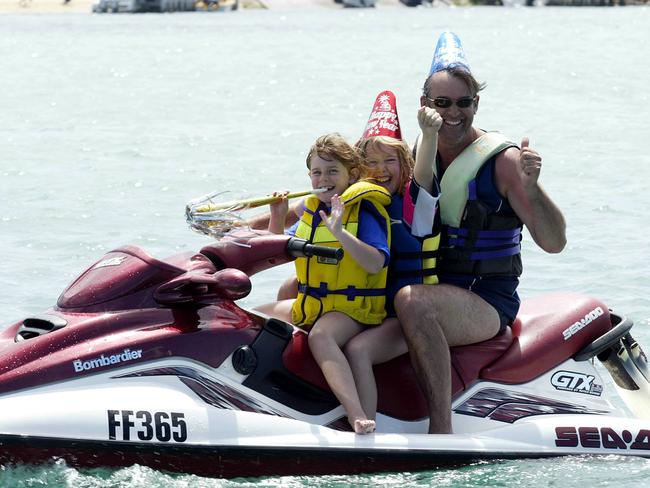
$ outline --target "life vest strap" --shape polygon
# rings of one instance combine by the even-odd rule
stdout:
[[[298,284],[298,291],[304,294],[318,299],[326,297],[328,295],[345,295],[349,301],[353,301],[356,297],[363,296],[381,296],[386,294],[386,288],[374,288],[370,289],[358,288],[354,286],[349,286],[343,289],[334,290],[328,289],[327,283],[321,282],[319,287],[311,287],[301,283]]]
[[[521,229],[519,228],[500,230],[477,230],[464,228],[450,227],[446,227],[444,231],[446,239],[444,240],[445,245],[463,252],[467,253],[469,260],[476,261],[513,256],[520,253]]]
[[[419,277],[435,276],[437,274],[437,270],[434,268],[426,268],[428,269],[404,270],[391,270],[391,274],[396,277],[400,278]]]
[[[399,252],[391,251],[391,256],[398,259],[431,259],[437,257],[439,253],[437,249],[436,250],[426,251]]]
[[[307,213],[313,216],[318,215],[318,210],[322,209],[321,208],[320,205],[315,211],[308,208],[307,206],[303,205],[302,207],[302,211]]]
[[[471,241],[464,238],[460,238],[450,237],[447,241],[449,245],[456,246],[464,247],[467,243],[471,243],[475,247],[481,248],[482,247],[490,247],[507,246],[518,245],[520,241],[519,237],[508,239],[480,239],[475,241]]]
[[[520,253],[520,249],[519,245],[507,248],[498,250],[493,250],[477,252],[470,253],[470,260],[477,261],[475,260],[493,259],[503,257],[507,257],[515,255]]]
[[[444,231],[449,235],[455,235],[463,237],[472,237],[490,239],[498,239],[502,238],[504,239],[517,237],[521,236],[521,229],[517,228],[501,230],[471,230],[466,228],[462,228],[447,226]]]

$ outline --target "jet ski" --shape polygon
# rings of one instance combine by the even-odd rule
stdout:
[[[205,245],[198,253],[187,252],[159,261],[137,246],[123,246],[102,256],[65,289],[53,308],[10,325],[0,332],[0,463],[41,464],[60,458],[73,467],[124,467],[138,464],[165,471],[219,477],[302,475],[425,470],[489,460],[590,454],[650,457],[650,369],[644,353],[631,334],[632,321],[612,311],[600,300],[577,293],[550,294],[524,301],[515,323],[504,333],[484,343],[452,348],[453,402],[453,435],[427,435],[427,408],[407,355],[375,367],[379,398],[376,433],[362,436],[351,432],[344,413],[311,355],[304,330],[236,304],[251,291],[251,275],[301,256],[340,258],[341,250],[317,246],[292,237],[248,231]]]

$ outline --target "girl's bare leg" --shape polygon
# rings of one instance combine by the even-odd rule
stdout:
[[[408,348],[400,324],[396,318],[387,318],[381,325],[364,329],[361,333],[350,339],[344,348],[344,353],[348,360],[355,382],[360,400],[361,406],[369,419],[375,419],[377,406],[377,388],[372,365],[383,363],[408,352]]]
[[[291,312],[294,300],[290,299],[291,300],[283,300],[275,302],[260,305],[252,309],[286,322],[291,323],[292,316]]]
[[[350,338],[363,331],[364,327],[343,313],[337,312],[329,312],[316,321],[308,336],[311,351],[333,392],[347,412],[349,422],[357,434],[367,434],[374,431],[375,421],[368,419],[361,405],[350,366],[342,350],[342,346],[348,342]]]
[[[298,281],[296,276],[291,276],[286,279],[280,287],[277,294],[277,300],[280,301],[280,300],[295,299],[298,294]]]

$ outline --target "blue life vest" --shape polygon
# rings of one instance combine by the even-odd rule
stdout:
[[[394,297],[398,290],[405,286],[415,284],[438,284],[437,267],[438,249],[440,242],[440,224],[439,213],[437,209],[431,234],[421,237],[412,236],[410,225],[405,220],[405,215],[409,214],[409,210],[404,207],[410,203],[401,195],[393,195],[391,204],[387,208],[391,221],[391,255],[388,272],[387,293],[387,306],[391,312]],[[435,189],[437,195],[437,183]]]

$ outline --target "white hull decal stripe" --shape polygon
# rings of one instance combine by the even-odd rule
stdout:
[[[289,418],[294,418],[286,413],[263,403],[248,395],[229,386],[209,378],[192,368],[186,367],[167,367],[140,371],[120,376],[120,378],[129,377],[162,376],[175,376],[206,403],[217,408],[252,412]]]
[[[466,400],[454,410],[455,413],[485,418],[506,423],[512,423],[526,417],[538,415],[569,414],[592,414],[601,415],[611,413],[603,410],[591,409],[585,406],[561,402],[553,399],[495,388],[487,388],[479,391]]]

